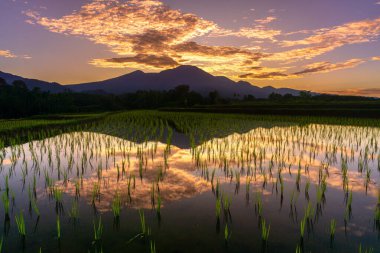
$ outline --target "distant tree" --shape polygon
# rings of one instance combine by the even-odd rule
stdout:
[[[7,85],[7,82],[5,81],[6,80],[0,77],[0,86],[4,86]]]
[[[246,101],[254,101],[256,99],[253,95],[249,94],[249,95],[244,96],[243,100]]]
[[[311,98],[312,96],[311,92],[309,91],[301,91],[299,95],[301,98]]]
[[[268,97],[269,100],[281,100],[282,99],[282,95],[277,93],[271,93]]]
[[[287,100],[291,100],[295,98],[292,94],[288,93],[284,95],[283,98],[283,99]]]
[[[219,102],[220,98],[219,92],[215,90],[215,91],[210,92],[209,95],[210,102],[213,104],[217,104]]]
[[[24,81],[20,80],[16,80],[14,81],[13,81],[12,85],[16,88],[22,90],[27,90],[27,87]]]

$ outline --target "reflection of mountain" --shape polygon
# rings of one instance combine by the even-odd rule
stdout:
[[[361,173],[357,169],[364,159],[368,159],[365,163],[369,170],[377,167],[377,160],[371,159],[369,154],[376,149],[375,144],[371,145],[371,139],[379,134],[379,129],[369,129],[350,127],[312,125],[305,127],[276,127],[268,129],[259,128],[243,134],[232,134],[223,138],[214,138],[193,149],[182,149],[172,145],[169,153],[166,144],[158,142],[148,142],[140,144],[105,135],[93,133],[75,133],[56,138],[55,142],[63,139],[67,143],[71,143],[73,138],[82,140],[95,154],[91,161],[96,162],[91,168],[101,167],[101,176],[99,181],[99,171],[92,169],[90,173],[81,179],[81,195],[90,202],[95,183],[100,183],[101,200],[95,203],[99,210],[109,210],[116,191],[120,193],[124,200],[129,206],[137,208],[151,208],[152,191],[154,187],[156,196],[160,195],[164,203],[193,197],[211,190],[212,173],[215,169],[214,187],[217,180],[221,183],[242,185],[243,191],[247,182],[252,185],[255,191],[263,190],[264,194],[272,194],[275,185],[280,189],[278,178],[280,172],[283,182],[290,188],[296,188],[296,181],[299,175],[300,188],[304,189],[307,180],[313,185],[320,185],[321,178],[325,178],[327,188],[333,188],[338,191],[342,191],[343,174],[341,168],[346,156],[350,158],[347,164],[347,187],[354,192],[374,196],[378,194],[374,185],[379,179],[377,174],[367,182],[363,175],[365,167]],[[75,179],[70,181],[67,185],[57,182],[65,192],[75,196]],[[131,202],[128,202],[128,183],[131,176],[135,177],[136,187],[130,190]],[[358,136],[362,139],[361,145],[355,141]],[[336,146],[339,141],[341,149],[339,154]],[[367,150],[368,158],[363,158],[364,150]],[[314,187],[310,187],[311,195],[315,191]],[[268,189],[262,189],[263,185],[268,185]],[[108,155],[108,162],[103,161]],[[124,176],[121,169],[125,168]],[[142,177],[140,182],[140,172]]]

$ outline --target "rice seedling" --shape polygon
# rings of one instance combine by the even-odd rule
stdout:
[[[31,205],[34,211],[38,218],[40,216],[40,212],[36,202],[36,199],[33,197],[31,200]]]
[[[114,198],[113,198],[111,207],[115,218],[119,218],[120,216],[121,209],[122,205],[120,196],[117,192]]]
[[[270,225],[266,226],[266,222],[263,218],[261,224],[261,237],[263,242],[267,242],[269,237],[270,229]]]
[[[94,242],[97,242],[101,240],[102,239],[103,231],[103,225],[101,220],[101,216],[98,221],[93,221],[94,238]]]
[[[335,234],[336,227],[336,223],[335,219],[332,219],[330,222],[330,237],[333,241]]]
[[[156,253],[156,246],[154,241],[150,241],[150,253]]]
[[[229,231],[228,226],[229,225],[225,224],[224,235],[225,243],[227,244],[231,237],[232,233],[232,232]]]
[[[373,248],[363,248],[361,244],[359,244],[359,247],[358,252],[361,253],[375,253]]]
[[[59,215],[57,215],[56,226],[57,224],[57,239],[60,240],[61,236],[61,228]]]
[[[79,212],[78,205],[77,201],[73,201],[73,202],[69,211],[69,214],[68,214],[70,218],[75,220],[79,218]]]
[[[2,201],[4,208],[4,212],[6,217],[9,217],[9,211],[10,203],[8,194],[5,191],[2,196]]]
[[[20,235],[21,235],[24,239],[26,235],[25,222],[22,210],[18,216],[16,213],[15,218],[15,219],[18,231]]]
[[[157,200],[157,204],[156,211],[159,216],[161,212],[162,200],[160,193],[159,195],[158,193]]]
[[[301,220],[300,225],[300,231],[301,239],[305,238],[304,237],[304,233],[307,220],[305,215],[304,218]]]
[[[219,219],[220,217],[221,212],[222,204],[221,198],[217,197],[215,207],[216,218]]]
[[[143,210],[140,209],[139,212],[140,221],[141,233],[142,235],[146,235],[147,231],[147,228],[145,220],[145,215],[143,211]]]

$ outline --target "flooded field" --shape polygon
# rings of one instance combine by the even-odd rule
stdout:
[[[77,127],[56,132],[45,129],[28,132],[27,141],[13,141],[8,137],[0,151],[0,181],[2,205],[0,215],[5,220],[1,224],[2,252],[210,252],[380,252],[380,128],[347,125],[287,123],[274,117],[266,121],[246,117],[216,116],[174,113],[132,112],[112,115],[103,120]]]

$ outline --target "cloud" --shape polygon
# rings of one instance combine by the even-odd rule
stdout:
[[[380,88],[368,88],[364,89],[354,89],[338,90],[328,91],[328,93],[333,94],[343,95],[354,96],[363,96],[376,97],[380,97]]]
[[[155,0],[132,0],[125,2],[114,0],[109,1],[101,0],[94,0],[93,2],[86,4],[78,11],[57,19],[44,17],[34,11],[24,13],[29,17],[29,21],[40,25],[53,32],[84,37],[96,43],[105,45],[113,52],[119,56],[112,59],[95,59],[89,62],[99,67],[130,67],[143,66],[149,70],[155,70],[175,66],[180,63],[193,64],[200,66],[205,66],[217,63],[225,66],[233,64],[237,68],[244,66],[247,61],[258,61],[264,54],[257,53],[252,50],[237,47],[215,46],[202,45],[193,41],[193,39],[207,35],[213,31],[221,30],[214,22],[203,19],[195,15],[171,9],[159,1]],[[257,30],[257,37],[266,37],[263,31]]]
[[[0,57],[11,58],[16,58],[17,56],[12,53],[8,50],[0,50]]]
[[[339,69],[357,66],[360,62],[333,63],[325,62],[320,62],[308,65],[299,71],[288,72],[292,62],[306,60],[327,53],[345,45],[374,41],[380,35],[380,18],[372,20],[364,20],[316,30],[307,30],[295,32],[305,38],[294,40],[279,40],[292,33],[283,34],[281,30],[266,27],[266,24],[273,22],[277,17],[271,16],[257,20],[255,25],[231,29],[224,28],[212,21],[204,19],[194,14],[172,9],[158,0],[93,0],[70,14],[56,18],[45,17],[35,11],[26,11],[27,23],[39,25],[52,32],[73,36],[83,37],[97,44],[105,45],[116,56],[106,59],[99,59],[95,56],[89,63],[97,67],[112,68],[137,68],[150,71],[154,71],[177,66],[183,64],[195,65],[214,74],[222,74],[233,78],[266,79],[283,79],[298,78],[306,74],[327,72]],[[200,39],[232,36],[249,40],[248,44],[244,46],[221,46],[202,43]],[[282,68],[270,68],[261,66],[268,61],[274,61],[281,64]],[[270,52],[267,45],[274,45],[282,51]]]
[[[287,67],[279,68],[255,67],[251,68],[253,72],[240,75],[239,74],[239,78],[244,79],[250,78],[255,79],[281,80],[288,79],[300,78],[306,75],[311,74],[326,73],[338,70],[356,67],[357,66],[367,61],[366,60],[360,59],[351,59],[344,62],[335,63],[327,62],[318,62],[307,65],[301,70],[299,71],[289,73],[289,72]]]
[[[338,70],[356,67],[357,66],[365,62],[365,60],[361,59],[352,59],[347,61],[338,63],[322,62],[318,62],[311,64],[308,65],[301,71],[294,73],[294,75],[302,75],[314,73],[325,73],[333,71]]]
[[[376,56],[374,57],[370,58],[374,61],[380,61],[380,56]]]
[[[139,54],[132,57],[125,57],[106,59],[94,59],[91,64],[97,65],[118,68],[122,66],[129,67],[132,65],[137,68],[142,67],[147,67],[152,66],[158,68],[162,68],[175,67],[181,65],[170,57],[165,55],[149,55]]]
[[[276,37],[282,34],[281,30],[273,29],[269,29],[262,25],[255,25],[257,26],[249,27],[243,27],[237,30],[221,29],[222,28],[216,29],[208,36],[213,37],[223,37],[232,36],[245,38],[252,39],[267,40],[276,41]]]
[[[273,16],[269,16],[263,19],[256,19],[255,22],[258,23],[263,24],[267,24],[272,22],[276,20],[277,20],[277,18]]]
[[[315,30],[312,35],[300,40],[286,40],[281,42],[282,47],[307,46],[305,47],[288,50],[274,54],[269,60],[288,60],[292,59],[296,60],[305,59],[310,59],[334,50],[345,45],[355,44],[373,41],[380,36],[380,18],[372,20],[365,20],[343,24],[343,25]]]
[[[276,79],[286,77],[288,77],[288,75],[282,72],[264,72],[266,73],[254,74],[247,74],[241,75],[238,77],[243,78],[247,78],[249,77],[257,79]]]

